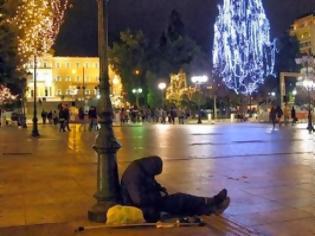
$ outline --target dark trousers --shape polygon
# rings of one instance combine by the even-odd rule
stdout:
[[[190,216],[208,214],[212,212],[214,207],[213,200],[212,198],[208,198],[195,196],[187,194],[181,193],[177,193],[175,194],[169,195],[162,198],[160,205],[160,211],[166,212],[171,214],[174,215],[179,215]],[[207,198],[207,203],[206,201]]]
[[[166,196],[162,197],[158,205],[153,207],[148,207],[142,208],[143,213],[145,218],[147,222],[156,222],[160,217],[160,212],[165,212],[171,215],[176,216],[195,216],[207,214],[211,214],[214,210],[215,206],[213,198],[200,197],[182,193],[173,194]]]

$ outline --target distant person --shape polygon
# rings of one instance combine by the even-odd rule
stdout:
[[[78,110],[76,106],[75,107],[75,102],[72,102],[71,106],[69,110],[70,116],[70,122],[74,123],[75,122],[76,122],[78,114]]]
[[[161,158],[157,156],[152,156],[150,157],[146,157],[132,162],[125,171],[121,180],[121,191],[123,204],[138,207],[143,211],[144,217],[147,222],[155,222],[159,220],[161,212],[165,212],[171,215],[190,216],[217,214],[221,214],[228,206],[230,202],[230,199],[227,195],[227,190],[223,189],[216,195],[212,197],[200,197],[182,193],[178,193],[169,195],[166,189],[159,184],[155,179],[155,176],[161,174],[163,165]]]
[[[59,110],[59,119],[58,119],[60,124],[59,131],[60,132],[66,132],[65,126],[66,124],[66,114],[64,106],[63,108],[62,106]]]
[[[49,124],[52,124],[53,122],[53,112],[50,110],[47,115],[47,117]]]
[[[292,106],[291,113],[292,126],[294,126],[296,124],[297,120],[298,120],[296,115],[296,111],[294,107],[295,106]]]
[[[279,127],[281,127],[282,119],[283,114],[284,114],[280,106],[277,106],[276,111],[277,121],[279,125]]]
[[[57,112],[56,111],[55,109],[52,114],[53,124],[56,125],[57,125],[59,121]]]
[[[93,131],[92,130],[95,126],[96,131],[97,129],[97,111],[95,106],[91,106],[88,113],[89,123],[89,131]]]
[[[269,118],[273,125],[273,129],[275,129],[277,117],[276,110],[274,106],[272,106],[270,110],[269,117]]]
[[[285,104],[284,109],[284,115],[283,113],[284,117],[284,124],[287,125],[289,124],[290,116],[290,109],[288,104]]]
[[[44,124],[46,124],[47,116],[47,112],[44,110],[42,110],[41,115],[43,123]]]
[[[70,121],[70,111],[68,107],[68,104],[66,104],[63,110],[64,110],[65,121],[65,125],[64,125],[67,130],[68,131],[70,132],[71,130],[69,125]]]
[[[121,108],[119,115],[120,121],[120,123],[122,126],[125,122],[126,124],[126,117],[127,117],[126,113],[125,108]]]

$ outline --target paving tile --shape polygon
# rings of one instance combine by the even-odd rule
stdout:
[[[258,225],[281,223],[286,221],[295,220],[302,220],[306,218],[310,218],[314,216],[314,215],[306,211],[298,209],[292,208],[288,208],[284,209],[270,211],[260,212],[246,214],[234,214],[236,215],[230,214],[227,210],[226,217],[242,225],[248,226],[250,227]]]
[[[315,218],[306,218],[308,219],[303,219],[297,220],[287,221],[280,223],[275,223],[258,226],[254,227],[260,232],[265,235],[280,236],[295,236],[299,235],[304,236],[310,236],[315,234]]]

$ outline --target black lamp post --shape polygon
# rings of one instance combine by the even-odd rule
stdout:
[[[37,109],[37,57],[38,56],[34,55],[34,68],[33,78],[34,86],[33,99],[34,97],[33,104],[33,122],[32,133],[32,137],[39,137],[40,135],[38,130],[38,126]]]
[[[97,154],[98,159],[97,164],[97,190],[94,196],[98,202],[88,211],[88,216],[89,220],[97,222],[105,222],[108,209],[120,201],[119,183],[118,170],[116,158],[116,154],[120,146],[115,137],[112,126],[113,109],[110,99],[110,88],[108,70],[108,4],[109,0],[97,0],[98,12],[98,52],[100,60],[100,98],[98,101],[97,110],[100,127],[99,133],[98,133],[94,147],[93,147]]]
[[[301,72],[302,76],[298,79],[301,81],[297,82],[304,87],[307,91],[308,95],[308,122],[307,129],[310,133],[315,131],[313,124],[312,117],[312,112],[311,101],[312,103],[311,93],[315,88],[315,84],[314,79],[315,75],[314,74],[314,68],[315,60],[313,56],[309,55],[305,55],[305,56],[296,59],[296,63],[303,66],[302,70],[301,68]]]
[[[198,124],[201,124],[202,123],[201,116],[201,112],[200,108],[201,104],[200,105],[201,101],[201,85],[207,82],[208,80],[208,76],[204,75],[202,76],[193,76],[191,79],[192,82],[197,86],[198,86],[199,92],[200,92],[198,100]]]

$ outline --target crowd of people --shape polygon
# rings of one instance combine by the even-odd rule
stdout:
[[[62,132],[69,132],[71,131],[69,123],[80,123],[84,128],[87,122],[86,116],[88,120],[89,125],[88,126],[90,131],[94,130],[93,129],[97,130],[98,129],[97,122],[97,116],[96,107],[94,106],[90,106],[87,114],[86,115],[84,109],[82,106],[78,108],[76,106],[74,102],[73,102],[70,107],[67,103],[59,103],[56,110],[51,110],[48,112],[43,109],[41,113],[42,122],[44,125],[47,124],[52,124],[56,126],[59,126],[59,131]]]
[[[273,128],[274,129],[276,128],[276,124],[278,124],[280,128],[283,122],[285,124],[283,125],[288,125],[291,120],[292,127],[293,126],[294,126],[298,120],[297,117],[295,108],[293,105],[291,108],[286,104],[284,107],[283,111],[281,107],[282,106],[277,105],[279,106],[272,105],[270,110],[269,117],[270,121],[272,122]]]
[[[119,112],[119,118],[120,122],[122,125],[129,122],[135,123],[138,122],[148,122],[166,124],[166,123],[175,124],[175,123],[184,124],[187,119],[191,116],[191,111],[187,109],[178,108],[174,107],[168,108],[158,108],[152,109],[149,107],[141,108],[137,108],[137,106],[135,106],[129,109],[122,108]]]

